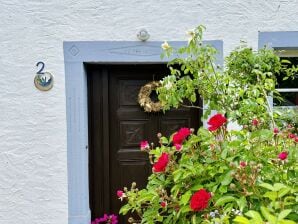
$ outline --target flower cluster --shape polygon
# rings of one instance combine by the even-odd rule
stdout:
[[[104,214],[104,216],[100,218],[96,218],[95,220],[90,223],[92,224],[118,224],[118,218],[117,216],[113,214],[109,215],[108,214]]]
[[[289,165],[291,161],[296,161],[290,156],[297,145],[295,138],[290,129],[283,130],[276,128],[270,130],[261,128],[263,124],[258,117],[251,121],[249,127],[239,131],[228,131],[224,126],[227,122],[227,118],[222,114],[217,113],[208,120],[209,129],[200,128],[197,135],[190,128],[181,128],[168,139],[160,133],[158,135],[160,147],[149,147],[148,141],[141,141],[140,150],[149,153],[153,173],[149,178],[148,188],[138,191],[134,182],[130,190],[125,189],[117,191],[117,196],[122,202],[124,198],[127,203],[119,213],[126,214],[128,206],[132,211],[137,208],[141,211],[149,209],[155,209],[156,215],[139,217],[149,223],[160,222],[167,218],[175,223],[176,217],[172,214],[180,214],[179,220],[183,223],[187,223],[195,216],[198,224],[206,220],[211,223],[222,222],[228,219],[232,221],[235,217],[242,216],[248,211],[247,205],[251,204],[256,211],[261,205],[256,199],[259,194],[266,194],[262,186],[269,186],[267,182],[274,180],[281,183],[291,183],[291,181],[284,180],[285,176],[283,169],[294,170]],[[139,223],[135,218],[129,217],[130,223]],[[232,203],[225,208],[227,202]],[[242,207],[238,207],[241,200]],[[280,183],[279,187],[286,186]],[[264,203],[268,201],[259,199]],[[273,178],[272,171],[276,174]]]

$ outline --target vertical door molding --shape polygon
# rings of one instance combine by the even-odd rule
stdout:
[[[68,221],[69,224],[90,224],[90,218],[88,176],[88,114],[87,107],[87,75],[85,71],[84,63],[113,64],[125,64],[129,63],[152,64],[164,63],[168,61],[160,58],[162,42],[157,41],[151,42],[141,42],[117,41],[113,42],[105,41],[76,41],[74,42],[64,42],[63,46],[64,50],[65,76],[66,100],[67,126],[67,143],[68,177],[68,212],[69,216]],[[217,59],[217,64],[223,65],[223,42],[220,40],[213,40],[204,42],[213,46],[218,50]],[[175,49],[185,45],[187,42],[179,41],[169,42]]]

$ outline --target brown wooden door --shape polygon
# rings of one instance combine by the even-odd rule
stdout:
[[[160,132],[167,136],[176,131],[181,127],[190,127],[197,128],[200,124],[200,111],[194,109],[184,108],[169,111],[165,113],[145,113],[136,100],[140,87],[154,79],[159,80],[163,75],[168,74],[167,66],[162,64],[160,65],[122,65],[100,66],[96,65],[88,66],[89,106],[90,168],[90,205],[92,213],[92,217],[98,217],[105,213],[118,213],[121,203],[117,198],[116,191],[126,186],[130,188],[132,182],[136,182],[139,189],[146,187],[147,178],[151,172],[151,166],[148,161],[147,154],[140,151],[139,146],[140,141],[145,140],[157,143],[156,133]],[[122,218],[119,223],[127,223]]]

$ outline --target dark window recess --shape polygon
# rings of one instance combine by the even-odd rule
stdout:
[[[278,84],[277,84],[276,88],[279,89],[280,95],[282,99],[282,100],[275,96],[273,102],[275,107],[276,106],[297,106],[298,104],[298,91],[294,92],[288,89],[298,89],[298,75],[297,73],[294,79],[290,78],[286,80],[282,80],[286,75],[282,73],[277,76],[277,80]],[[290,61],[293,65],[298,66],[298,57],[283,57],[280,59],[284,59]]]

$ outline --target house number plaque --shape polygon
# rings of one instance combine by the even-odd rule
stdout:
[[[37,89],[38,89],[42,91],[47,91],[51,89],[53,87],[54,79],[53,75],[50,72],[44,71],[45,65],[45,63],[41,61],[39,61],[36,65],[36,66],[38,70],[36,74],[34,79],[34,83]]]

